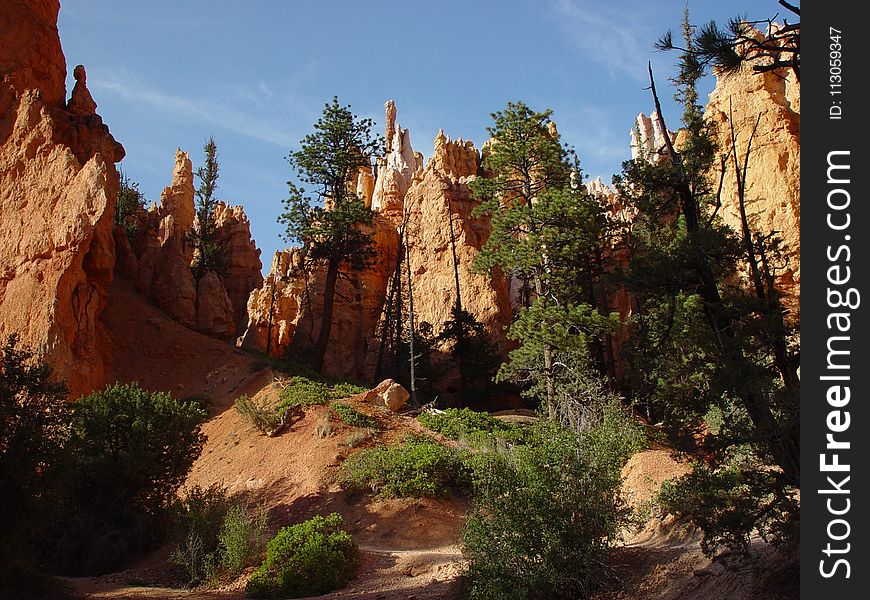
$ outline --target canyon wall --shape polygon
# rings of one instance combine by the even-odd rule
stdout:
[[[491,231],[488,220],[472,217],[472,211],[478,202],[472,198],[466,183],[478,175],[481,156],[470,141],[452,141],[441,131],[436,138],[432,155],[424,168],[422,155],[412,148],[409,132],[396,123],[396,106],[391,100],[386,103],[386,156],[378,160],[377,171],[370,202],[363,192],[367,187],[358,183],[360,194],[375,212],[373,232],[377,259],[372,267],[363,273],[346,272],[337,295],[333,327],[324,367],[324,372],[365,380],[373,379],[377,367],[384,307],[399,259],[401,230],[406,232],[411,287],[414,295],[416,324],[429,323],[436,334],[441,331],[456,301],[457,276],[463,307],[480,321],[503,353],[507,348],[504,329],[510,322],[511,309],[508,297],[508,284],[504,277],[476,273],[471,270],[473,261]],[[299,249],[277,252],[263,288],[254,292],[249,301],[250,324],[242,344],[278,356],[312,347],[319,330],[323,281],[322,269],[305,272]],[[443,381],[435,383],[443,388],[455,384],[456,373],[449,368]],[[407,290],[407,269],[401,267],[402,287]],[[439,348],[441,356],[449,356],[450,347]],[[370,181],[363,173],[357,181]]]
[[[115,259],[111,222],[120,179],[114,164],[124,157],[124,149],[110,134],[87,91],[85,68],[76,68],[76,90],[68,105],[65,92],[66,69],[56,25],[59,8],[58,0],[5,0],[0,15],[0,211],[0,336],[19,334],[22,346],[29,347],[53,365],[58,376],[66,379],[74,397],[104,383],[109,335],[99,318],[106,305]]]
[[[751,230],[763,234],[777,232],[782,244],[782,257],[773,261],[777,269],[777,284],[783,295],[783,303],[795,321],[799,321],[800,275],[800,85],[789,69],[758,74],[751,70],[751,65],[745,65],[733,74],[718,74],[716,87],[710,97],[705,113],[712,122],[720,148],[731,149],[731,121],[734,125],[737,152],[742,166],[750,136],[754,131],[746,176],[746,205]],[[741,231],[733,153],[729,159],[722,192],[722,218],[736,231]]]
[[[252,291],[262,285],[260,253],[251,236],[250,223],[241,206],[231,206],[219,201],[214,209],[215,241],[226,261],[222,273],[206,273],[197,281],[191,269],[196,250],[191,240],[192,231],[198,226],[195,205],[193,166],[187,153],[178,148],[176,152],[171,184],[163,190],[159,203],[135,215],[137,233],[131,241],[123,229],[115,228],[115,241],[120,258],[117,271],[119,275],[133,282],[137,288],[172,318],[187,327],[219,339],[230,340],[247,328],[247,300]]]
[[[736,232],[742,232],[734,149],[742,171],[748,148],[750,153],[745,176],[745,205],[750,228],[754,235],[768,235],[774,233],[780,241],[779,256],[770,255],[777,285],[790,321],[799,322],[800,313],[800,85],[790,70],[783,69],[760,73],[753,71],[751,61],[732,73],[716,73],[717,82],[705,109],[705,116],[710,123],[720,154],[727,156],[723,175],[719,164],[709,174],[711,188],[716,190],[722,180],[720,217]],[[663,125],[655,112],[650,117],[640,114],[630,135],[631,158],[643,158],[657,164],[668,159]],[[679,150],[684,131],[668,132],[675,146]],[[618,202],[618,197],[608,190],[604,193]]]

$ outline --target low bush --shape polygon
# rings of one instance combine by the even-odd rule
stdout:
[[[342,529],[343,520],[336,512],[327,516],[316,516],[302,523],[281,529],[275,537],[267,543],[265,561],[248,581],[244,592],[250,597],[286,597],[295,598],[321,595],[343,587],[354,576],[357,565],[357,547],[348,533]]]
[[[418,421],[429,429],[440,433],[453,440],[460,440],[471,446],[490,446],[499,442],[514,444],[527,443],[528,439],[527,428],[504,422],[485,412],[479,412],[466,408],[460,409],[448,409],[438,413],[432,413],[424,412],[418,416]]]
[[[280,424],[281,420],[278,412],[269,407],[266,403],[257,403],[246,395],[243,395],[235,400],[235,408],[244,418],[263,434],[269,434]]]
[[[63,448],[68,439],[72,405],[68,400],[65,386],[55,382],[49,365],[38,360],[31,351],[20,347],[17,335],[9,335],[0,346],[0,497],[2,504],[0,515],[0,590],[9,590],[14,585],[29,586],[33,581],[32,570],[39,544],[37,539],[43,532],[47,519],[57,508],[58,497],[62,495],[65,487],[62,477],[65,471],[63,464]]]
[[[259,559],[262,551],[262,539],[267,523],[266,511],[263,506],[248,510],[244,505],[237,503],[231,506],[225,517],[219,534],[220,548],[220,566],[230,578],[234,578],[241,574],[244,568],[253,564]]]
[[[217,570],[220,530],[230,506],[225,487],[215,484],[207,488],[196,486],[186,490],[184,496],[178,501],[175,512],[176,536],[180,541],[176,546],[170,559],[172,563],[185,569],[189,584],[193,585],[214,577]]]
[[[357,430],[349,433],[343,441],[338,444],[341,445],[352,448],[359,446],[371,437],[373,430],[361,431]]]
[[[213,406],[211,397],[207,394],[203,393],[197,393],[185,397],[181,399],[181,403],[191,403],[197,406],[206,416],[210,416],[213,411]]]
[[[339,382],[331,386],[330,395],[334,400],[348,398],[367,391],[368,388],[347,382]]]
[[[356,491],[368,489],[383,497],[448,497],[452,491],[462,491],[468,488],[470,481],[470,473],[458,452],[443,446],[431,440],[413,439],[399,445],[387,448],[382,446],[363,450],[352,455],[344,462],[338,480],[345,489]]]
[[[476,432],[484,432],[489,433],[497,431],[503,431],[509,427],[505,424],[487,413],[474,411],[467,408],[460,409],[448,409],[439,413],[423,412],[417,418],[423,425],[432,430],[440,433],[451,439],[456,440]]]
[[[665,512],[690,520],[703,531],[702,550],[709,556],[726,549],[737,554],[748,552],[752,535],[755,531],[766,541],[776,544],[788,544],[799,538],[799,501],[796,494],[789,495],[782,492],[781,473],[731,465],[715,469],[699,461],[694,464],[692,472],[676,480],[665,483],[659,496],[659,502]]]
[[[377,421],[371,416],[363,414],[347,404],[339,403],[334,403],[332,406],[339,418],[348,425],[356,427],[376,429],[378,425]]]
[[[255,564],[262,552],[262,538],[266,525],[266,511],[261,507],[250,509],[238,501],[228,498],[225,487],[214,485],[206,489],[196,486],[186,491],[184,498],[180,501],[176,512],[177,536],[180,540],[170,559],[172,563],[184,568],[190,585],[217,580],[220,576],[237,577],[245,567]]]
[[[291,379],[281,392],[280,397],[280,402],[278,406],[278,413],[280,414],[290,409],[299,407],[304,408],[310,406],[327,404],[331,400],[330,387],[328,384],[318,381],[311,380],[300,376],[296,376]]]
[[[346,398],[363,392],[367,389],[351,383],[333,380],[319,376],[308,377],[300,375],[294,375],[285,386],[280,395],[280,403],[278,407],[279,414],[291,408],[327,404],[331,401]]]
[[[620,473],[609,462],[601,463],[591,455],[580,437],[551,423],[542,423],[535,428],[533,443],[477,454],[474,458],[474,502],[463,537],[464,552],[469,561],[469,597],[475,600],[509,598],[522,599],[587,597],[599,579],[603,556],[609,542],[629,514],[620,499]]]

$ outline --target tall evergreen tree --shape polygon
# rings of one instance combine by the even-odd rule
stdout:
[[[484,200],[477,213],[492,215],[492,233],[474,263],[481,271],[498,267],[511,276],[529,281],[533,284],[531,304],[522,308],[508,335],[522,344],[510,354],[510,362],[502,367],[498,378],[517,380],[534,388],[541,383],[549,417],[556,417],[558,371],[562,366],[558,354],[582,360],[588,357],[588,342],[615,327],[615,317],[602,315],[585,300],[580,274],[582,267],[577,258],[599,246],[601,228],[607,226],[603,208],[579,185],[580,172],[574,152],[561,144],[558,132],[550,119],[551,111],[535,112],[521,102],[508,104],[505,110],[493,114],[494,125],[488,129],[493,141],[483,159],[483,168],[492,176],[478,178],[470,184],[472,191]]]
[[[285,238],[289,241],[301,241],[306,248],[307,261],[326,266],[321,326],[314,350],[313,367],[321,371],[329,340],[337,282],[342,267],[354,271],[364,271],[374,258],[371,235],[372,212],[357,194],[353,183],[359,169],[370,165],[372,155],[383,146],[382,138],[371,133],[372,119],[361,119],[352,113],[349,106],[341,106],[336,96],[331,103],[326,104],[322,115],[314,125],[314,132],[302,138],[300,150],[290,153],[288,160],[303,183],[314,186],[314,199],[293,182],[289,182],[289,197],[284,201],[285,211],[278,219],[286,228]]]
[[[219,165],[217,155],[217,145],[212,135],[204,145],[205,163],[197,169],[195,174],[201,183],[195,191],[197,220],[191,236],[196,252],[192,268],[198,279],[209,270],[221,274],[225,269],[226,258],[223,250],[216,240],[216,227],[214,211],[217,204],[215,193],[219,176]]]

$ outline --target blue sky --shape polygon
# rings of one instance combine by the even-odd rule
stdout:
[[[58,26],[68,67],[68,91],[73,88],[72,67],[84,63],[98,111],[128,153],[121,166],[152,202],[170,181],[176,146],[190,152],[195,167],[201,163],[203,143],[213,133],[218,144],[221,169],[217,197],[246,207],[266,270],[274,251],[285,246],[277,220],[291,173],[285,157],[311,129],[326,102],[334,95],[360,115],[374,118],[378,132],[383,130],[383,103],[392,97],[397,103],[399,124],[410,129],[412,145],[428,158],[437,130],[483,144],[491,113],[512,100],[522,100],[535,109],[551,108],[563,139],[577,148],[585,175],[609,180],[629,154],[629,133],[637,113],[652,111],[646,76],[646,61],[652,60],[670,128],[677,128],[679,111],[673,107],[666,78],[673,74],[674,55],[655,52],[651,45],[668,28],[679,29],[685,0],[540,0],[395,2],[355,1],[273,1],[63,0]],[[695,24],[748,14],[754,18],[774,16],[779,8],[775,2],[692,0],[688,4]]]

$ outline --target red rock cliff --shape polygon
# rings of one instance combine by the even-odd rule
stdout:
[[[107,300],[115,259],[111,220],[118,188],[118,174],[113,164],[124,157],[123,147],[114,140],[99,116],[86,111],[69,112],[65,100],[65,64],[56,27],[59,5],[57,0],[4,0],[0,18],[0,219],[0,336],[18,332],[24,345],[33,348],[53,365],[58,375],[67,379],[74,397],[105,383],[107,331],[99,319]],[[80,72],[80,85],[86,91],[83,68]]]

